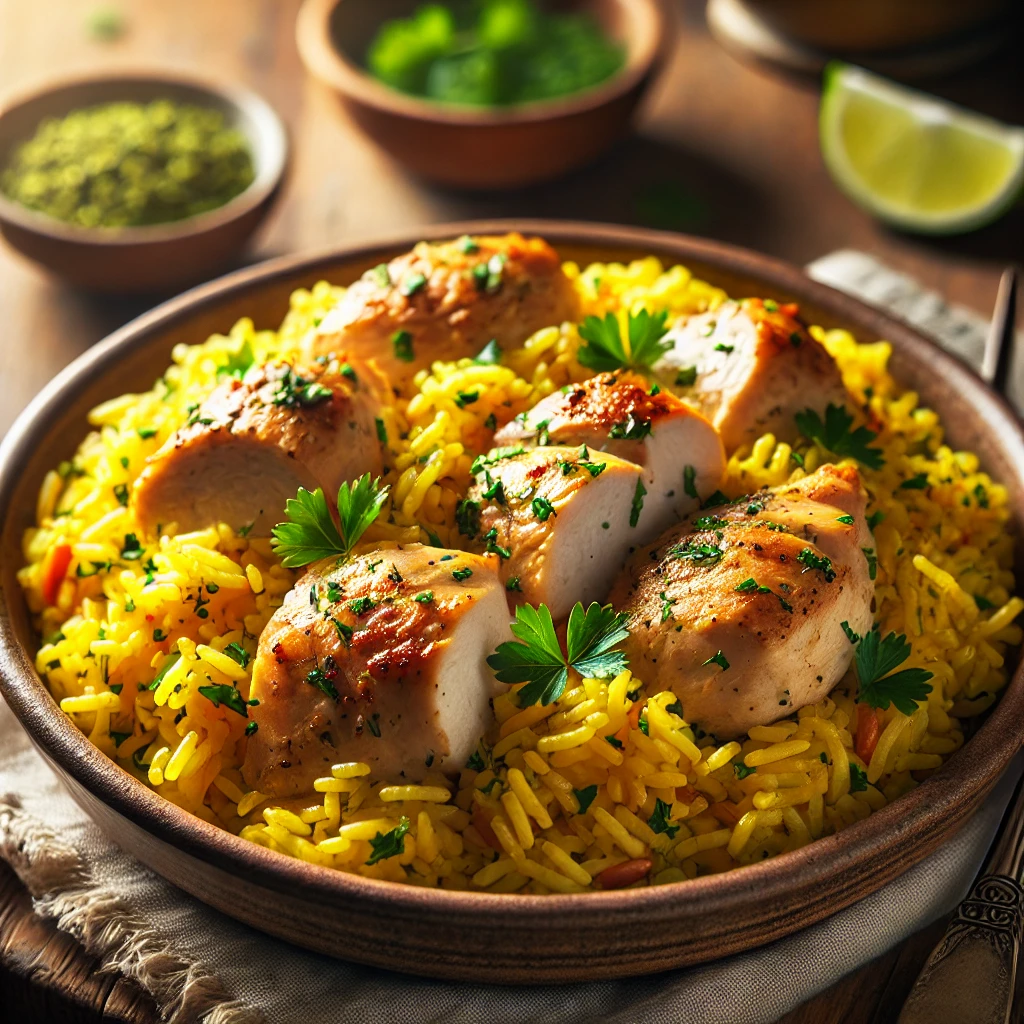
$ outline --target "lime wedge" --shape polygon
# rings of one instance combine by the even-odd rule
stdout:
[[[1024,182],[1024,129],[1008,126],[914,90],[903,87],[853,66],[835,62],[826,67],[819,128],[823,158],[834,180],[849,197],[882,220],[911,232],[950,234],[968,231],[995,220],[1020,196]]]

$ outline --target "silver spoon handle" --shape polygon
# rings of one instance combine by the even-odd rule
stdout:
[[[1019,882],[1024,854],[1024,779],[1015,790],[1013,805],[985,873],[977,880],[923,968],[898,1018],[898,1024],[1007,1024],[1012,1009],[1019,948],[1024,920],[1024,889]]]

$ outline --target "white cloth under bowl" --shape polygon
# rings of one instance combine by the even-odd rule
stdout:
[[[474,1024],[478,1022],[576,1024],[768,1024],[953,908],[964,897],[988,850],[1020,768],[1014,766],[970,823],[933,855],[872,896],[809,929],[768,946],[706,966],[635,979],[532,988],[432,981],[333,960],[297,949],[230,920],[171,886],[113,845],[68,796],[30,744],[8,708],[0,702],[0,856],[9,861],[35,897],[36,910],[80,938],[109,968],[139,980],[172,1022],[218,1024],[387,1024]],[[886,269],[864,253],[840,252],[811,264],[812,275],[892,310],[936,335],[948,347],[974,362],[980,355],[986,321],[975,313],[949,307],[905,277]]]

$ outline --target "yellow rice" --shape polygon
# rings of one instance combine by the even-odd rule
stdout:
[[[739,741],[719,745],[669,711],[676,698],[668,692],[650,694],[627,672],[609,682],[575,678],[555,705],[519,709],[512,690],[494,700],[495,725],[456,782],[436,773],[414,787],[374,778],[365,764],[338,764],[307,798],[275,804],[242,780],[246,718],[198,693],[200,685],[233,684],[247,696],[251,671],[223,652],[232,643],[255,653],[258,636],[298,574],[280,567],[265,539],[247,539],[223,524],[187,535],[163,536],[136,554],[126,536],[142,536],[125,501],[132,482],[152,454],[217,383],[218,369],[248,344],[257,360],[288,354],[344,291],[322,283],[296,292],[280,329],[257,331],[249,319],[199,345],[176,347],[172,365],[151,391],[108,401],[90,414],[93,428],[72,461],[47,476],[39,494],[37,527],[26,532],[21,580],[43,638],[36,665],[64,711],[101,750],[170,801],[257,844],[312,862],[377,878],[443,888],[536,893],[585,891],[601,871],[631,859],[651,858],[652,870],[636,885],[667,883],[734,868],[808,843],[865,817],[919,784],[964,743],[965,720],[989,708],[1006,682],[1005,651],[1022,640],[1014,620],[1024,605],[1015,595],[1006,490],[982,472],[975,454],[948,449],[938,417],[887,375],[888,343],[858,344],[848,332],[813,330],[835,358],[853,395],[881,431],[885,468],[863,471],[871,512],[885,515],[875,530],[877,617],[884,631],[906,632],[913,651],[909,663],[932,671],[933,692],[909,719],[893,707],[880,714],[881,736],[868,765],[853,750],[855,684],[849,677],[825,700]],[[390,503],[364,543],[423,541],[457,544],[454,511],[469,482],[472,456],[489,446],[491,432],[553,390],[588,375],[577,363],[575,325],[541,329],[499,366],[437,364],[386,412]],[[673,316],[717,307],[724,293],[650,257],[633,263],[567,267],[588,312],[668,309]],[[730,456],[726,491],[731,497],[799,478],[828,459],[813,446],[796,452],[768,435]],[[70,547],[71,566],[51,605],[42,597],[46,567],[63,544]],[[402,853],[370,865],[371,840],[407,822]],[[650,827],[658,799],[670,807],[671,831]],[[900,482],[924,473],[928,489],[900,489]],[[868,788],[852,789],[851,764],[867,774]],[[478,391],[477,402],[461,408],[457,392]]]

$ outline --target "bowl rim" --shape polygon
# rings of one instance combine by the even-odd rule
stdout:
[[[529,926],[554,914],[581,925],[642,910],[656,915],[724,912],[749,900],[751,891],[803,891],[835,880],[837,866],[869,865],[880,843],[916,829],[926,836],[935,833],[948,816],[963,823],[964,787],[974,798],[988,790],[1024,740],[1024,663],[1020,663],[1000,698],[976,733],[937,773],[914,790],[840,832],[742,869],[641,889],[541,895],[432,890],[350,874],[274,853],[194,816],[155,793],[102,754],[61,712],[34,669],[34,657],[16,640],[4,590],[0,586],[0,691],[43,756],[110,808],[151,835],[210,866],[238,875],[269,890],[333,904],[385,902],[397,911],[443,913],[465,918],[501,910],[515,926]],[[419,241],[515,230],[545,238],[554,246],[578,244],[652,253],[750,275],[764,285],[819,305],[859,330],[893,340],[914,359],[929,362],[932,371],[951,376],[971,404],[985,403],[987,425],[1024,453],[1024,425],[1007,402],[965,364],[907,324],[807,276],[798,266],[742,248],[686,235],[614,225],[551,220],[491,220],[441,224],[305,254],[280,257],[229,274],[168,300],[108,336],[57,374],[27,406],[0,445],[0,531],[4,528],[16,484],[38,441],[52,430],[49,423],[81,387],[94,383],[127,352],[146,347],[152,335],[226,299],[282,277],[322,274],[340,262],[376,262]]]
[[[57,77],[49,76],[4,94],[0,102],[0,124],[12,113],[51,94],[80,87],[107,83],[125,85],[128,90],[135,84],[145,83],[166,86],[170,92],[177,88],[193,89],[248,116],[260,138],[258,143],[248,137],[256,172],[253,181],[240,193],[219,207],[172,222],[119,228],[87,227],[71,224],[24,206],[0,192],[0,222],[7,222],[32,233],[67,242],[108,247],[118,247],[157,244],[201,235],[241,218],[262,204],[282,183],[290,158],[289,132],[277,111],[258,93],[235,82],[170,66],[154,68],[125,66],[108,71],[72,73]],[[67,112],[79,108],[71,104]]]
[[[640,22],[640,51],[604,82],[567,96],[504,107],[474,107],[451,104],[405,94],[378,81],[334,45],[330,25],[334,11],[345,0],[304,0],[296,20],[296,41],[302,61],[313,77],[337,90],[346,98],[385,114],[449,126],[489,127],[538,123],[598,109],[628,93],[646,78],[665,56],[669,43],[668,20],[661,0],[618,0],[634,23]]]

